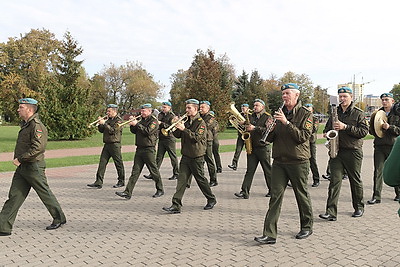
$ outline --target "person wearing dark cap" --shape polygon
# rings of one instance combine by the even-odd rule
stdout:
[[[97,172],[96,175],[96,181],[92,184],[88,184],[87,186],[95,188],[101,189],[103,184],[105,171],[110,158],[112,158],[118,174],[117,183],[112,187],[116,188],[124,186],[125,180],[125,173],[121,150],[121,142],[123,127],[118,127],[118,124],[122,122],[122,118],[118,115],[118,106],[114,104],[108,104],[106,110],[107,118],[99,117],[98,127],[98,131],[103,134],[103,139],[104,145],[101,154]]]
[[[329,221],[336,221],[337,217],[337,208],[344,171],[346,171],[349,178],[352,198],[352,204],[354,211],[351,217],[360,217],[364,214],[363,186],[361,178],[361,168],[363,156],[363,139],[368,133],[368,125],[363,111],[357,107],[353,101],[353,93],[351,88],[347,87],[341,87],[338,91],[340,105],[337,106],[337,113],[338,121],[334,122],[331,116],[327,122],[324,131],[325,135],[329,130],[333,129],[339,132],[339,149],[336,157],[329,160],[329,165],[331,173],[325,214],[320,214],[319,217]]]
[[[158,130],[158,120],[152,114],[152,104],[143,104],[140,109],[141,117],[137,121],[136,117],[130,116],[131,123],[129,123],[131,133],[136,134],[136,138],[135,142],[136,148],[132,170],[129,180],[123,192],[116,192],[116,195],[126,199],[131,199],[133,190],[145,164],[150,172],[150,174],[155,182],[156,192],[153,196],[154,198],[163,196],[164,194],[163,186],[159,171],[157,167],[155,156],[155,148],[157,140]]]
[[[318,128],[319,127],[318,118],[315,116],[313,116],[313,123],[312,134],[310,140],[310,166],[312,174],[313,180],[312,188],[313,187],[318,187],[320,183],[320,176],[317,163],[316,156],[316,144]],[[312,113],[313,111],[313,105],[311,104],[306,104],[305,107],[307,107]]]
[[[300,98],[300,90],[298,85],[293,83],[288,83],[281,87],[282,93],[282,97],[284,104],[283,108],[275,112],[274,117],[277,123],[268,136],[267,141],[273,143],[272,152],[272,156],[274,159],[272,166],[271,193],[271,197],[269,203],[269,208],[265,217],[263,235],[259,237],[255,237],[254,240],[262,244],[275,244],[277,237],[277,223],[280,215],[283,198],[288,182],[290,181],[295,195],[300,217],[300,232],[296,235],[296,239],[304,239],[311,235],[313,231],[313,215],[311,201],[307,188],[307,183],[310,166],[309,162],[310,154],[309,141],[312,133],[313,121],[313,114],[301,104]]]
[[[237,169],[239,158],[245,144],[243,138],[242,140],[242,135],[238,130],[238,136],[236,142],[236,146],[234,156],[232,160],[232,164],[227,166],[229,167],[229,168],[236,171]],[[241,112],[240,114],[244,117],[246,117],[246,115],[249,110],[249,105],[245,103],[241,105]]]
[[[259,163],[260,163],[264,173],[264,178],[266,183],[267,191],[266,197],[270,197],[271,179],[271,145],[268,143],[263,143],[260,141],[265,131],[268,120],[271,120],[271,115],[265,111],[265,102],[260,99],[255,99],[253,106],[253,113],[249,116],[249,120],[250,124],[245,125],[246,131],[250,132],[251,138],[252,149],[252,153],[247,155],[247,168],[242,184],[240,193],[234,193],[235,197],[241,198],[248,199],[250,194],[251,185],[257,168]]]
[[[162,129],[166,129],[170,127],[176,115],[172,111],[172,105],[170,101],[166,101],[162,103],[161,111],[158,115],[159,131],[159,135],[158,133],[159,138],[156,157],[156,163],[159,170],[161,166],[166,152],[168,153],[172,167],[173,174],[168,180],[173,180],[177,179],[178,175],[178,162],[176,154],[176,139],[173,135],[171,130],[166,136],[162,133]],[[152,175],[144,175],[144,177],[148,179],[152,179]]]
[[[49,187],[45,173],[45,164],[44,155],[48,137],[48,133],[46,128],[40,120],[38,113],[38,101],[31,98],[19,99],[19,106],[18,111],[19,115],[22,120],[21,126],[15,146],[13,163],[17,168],[14,174],[9,191],[8,199],[5,203],[0,213],[0,236],[6,236],[11,235],[12,230],[19,208],[21,207],[29,193],[30,189],[33,188],[53,218],[53,222],[45,230],[54,230],[66,223],[66,218],[59,203]]]
[[[216,127],[214,127],[213,135],[212,152],[214,157],[216,169],[217,174],[218,173],[222,173],[222,167],[221,158],[219,152],[219,141],[218,137],[219,127],[218,121],[216,121]],[[215,115],[214,111],[210,111],[210,114],[215,117]]]
[[[400,134],[400,116],[392,108],[395,102],[393,98],[393,94],[389,93],[383,93],[380,97],[382,103],[382,107],[378,110],[385,112],[388,121],[384,121],[381,127],[383,134],[382,138],[378,136],[375,130],[374,123],[370,123],[369,132],[370,134],[374,135],[374,164],[373,187],[373,192],[372,199],[366,202],[371,205],[381,203],[381,196],[383,180],[382,172],[385,160],[387,159],[392,149],[396,139]],[[399,202],[400,194],[400,189],[399,185],[394,187],[395,192],[395,196],[394,200]]]
[[[217,127],[217,123],[214,116],[210,114],[210,105],[211,105],[209,101],[200,101],[200,111],[199,111],[202,118],[205,122],[207,127],[207,147],[205,156],[205,161],[207,165],[209,175],[210,179],[210,186],[214,186],[218,185],[216,167],[213,158],[212,148],[214,136],[215,128]]]
[[[204,174],[204,156],[206,152],[207,140],[206,132],[207,130],[205,121],[201,117],[198,111],[199,109],[199,101],[195,99],[188,99],[186,102],[186,113],[189,119],[184,123],[177,123],[177,130],[173,132],[174,136],[181,139],[181,153],[182,155],[179,167],[179,174],[176,187],[176,191],[172,199],[172,205],[169,207],[163,207],[163,210],[172,214],[181,213],[182,199],[188,184],[189,177],[193,175],[201,191],[207,200],[207,204],[204,206],[204,210],[211,210],[217,202],[209,184]]]

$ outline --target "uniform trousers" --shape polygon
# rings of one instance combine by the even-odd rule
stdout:
[[[178,170],[178,162],[176,154],[176,140],[172,138],[160,138],[158,144],[156,159],[156,163],[159,170],[161,166],[164,158],[165,153],[168,153],[171,163],[173,170],[173,175],[178,175],[179,171]]]
[[[100,158],[100,161],[98,167],[95,184],[99,185],[103,185],[105,171],[110,158],[113,158],[114,164],[116,168],[118,176],[118,183],[119,183],[123,184],[125,180],[125,173],[124,168],[121,151],[121,143],[106,143],[103,147]]]
[[[209,175],[210,179],[210,183],[216,183],[217,181],[217,176],[215,164],[213,159],[212,146],[212,140],[208,141],[207,142],[206,154],[204,156],[205,161],[207,165]]]
[[[222,171],[221,156],[220,158],[219,149],[219,142],[218,138],[214,138],[213,140],[212,147],[212,152],[214,157],[215,163],[215,164],[217,171]]]
[[[232,165],[237,166],[238,161],[241,153],[243,149],[244,145],[245,144],[243,138],[242,140],[242,135],[239,135],[237,138],[235,151],[234,156],[232,161]]]
[[[320,177],[320,176],[317,163],[316,156],[316,143],[314,142],[310,142],[310,151],[311,155],[310,162],[310,166],[313,178],[313,180],[318,181],[319,181]]]

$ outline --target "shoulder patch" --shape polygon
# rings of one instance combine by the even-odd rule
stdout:
[[[153,121],[150,126],[151,129],[154,129],[156,127],[157,123],[156,121]]]
[[[313,122],[311,118],[307,118],[305,125],[305,128],[309,130],[311,130],[313,125]]]
[[[205,129],[205,125],[201,125],[198,130],[198,134],[202,135],[204,133]]]

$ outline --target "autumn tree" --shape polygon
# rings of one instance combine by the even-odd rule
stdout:
[[[328,113],[329,101],[329,96],[327,92],[327,88],[323,88],[319,85],[318,85],[312,90],[314,91],[312,99],[312,101],[314,112],[323,113],[321,114],[326,114]]]
[[[394,84],[392,90],[389,92],[392,93],[394,98],[396,102],[399,102],[400,100],[400,83],[398,84]]]
[[[313,87],[314,89],[313,83],[307,74],[297,74],[293,72],[289,71],[284,74],[280,79],[280,83],[282,84],[291,83],[295,83],[301,87],[301,91],[300,98],[303,104],[310,103],[313,95]]]

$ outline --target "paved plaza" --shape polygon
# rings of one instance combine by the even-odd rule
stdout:
[[[116,265],[125,266],[400,266],[399,240],[400,234],[400,218],[396,215],[400,204],[393,201],[394,189],[384,185],[382,195],[382,203],[371,206],[366,205],[364,217],[353,219],[349,182],[345,180],[342,186],[336,222],[327,222],[317,216],[324,212],[329,181],[322,179],[319,188],[309,187],[314,215],[314,233],[308,239],[298,240],[294,238],[299,230],[299,216],[293,192],[289,187],[286,191],[278,226],[278,236],[276,245],[258,245],[252,238],[261,235],[269,198],[265,197],[266,187],[261,168],[257,170],[249,199],[237,199],[233,194],[239,191],[246,168],[246,156],[243,150],[237,172],[228,169],[233,153],[222,153],[223,171],[218,177],[219,186],[212,188],[218,202],[214,209],[207,211],[203,210],[206,201],[194,181],[184,196],[182,214],[166,214],[161,207],[170,206],[176,182],[166,179],[172,175],[169,159],[165,159],[161,169],[166,195],[156,199],[151,197],[155,192],[154,181],[140,178],[134,190],[132,199],[126,200],[115,195],[116,172],[113,164],[109,164],[102,190],[88,188],[86,184],[94,182],[97,165],[47,169],[48,182],[67,216],[67,223],[55,231],[46,231],[45,227],[51,223],[51,217],[33,189],[19,212],[11,236],[0,237],[0,266],[95,266],[99,265],[110,266]],[[364,142],[364,158],[362,172],[365,202],[371,197],[373,168],[372,151],[372,139]],[[0,206],[6,200],[13,172],[0,173]],[[317,149],[320,174],[325,172],[327,161],[327,149],[322,145],[318,145]],[[125,161],[125,167],[128,178],[132,165],[132,161]],[[313,182],[310,174],[309,185]],[[142,174],[148,173],[146,168]]]

